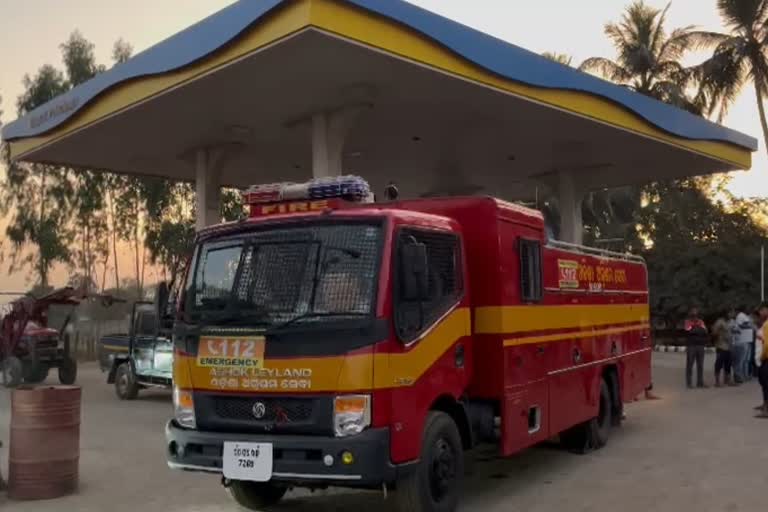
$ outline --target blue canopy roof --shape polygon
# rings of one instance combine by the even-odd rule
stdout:
[[[505,79],[539,88],[576,91],[596,96],[620,106],[668,134],[691,140],[724,142],[752,151],[758,149],[756,139],[606,81],[552,61],[539,55],[400,0],[344,0],[349,4],[392,20],[431,39],[477,66]],[[49,103],[38,108],[3,128],[2,135],[6,141],[42,135],[61,125],[106,91],[122,83],[183,68],[210,55],[229,43],[281,5],[294,0],[241,0],[141,53],[127,62],[99,75]]]

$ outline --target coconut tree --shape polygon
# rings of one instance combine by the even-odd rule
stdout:
[[[759,116],[767,148],[768,148],[768,126],[764,105],[765,98],[768,93],[768,0],[717,0],[717,7],[724,25],[728,30],[728,34],[708,34],[708,42],[714,49],[713,55],[694,69],[700,87],[696,102],[706,106],[705,113],[721,121],[745,84],[751,82],[754,86]]]
[[[704,47],[717,39],[718,35],[695,30],[693,26],[682,27],[668,33],[665,26],[670,3],[662,10],[648,5],[642,0],[636,0],[627,7],[619,22],[608,22],[603,30],[616,48],[617,56],[615,60],[602,57],[592,57],[583,62],[579,69],[597,74],[611,81],[643,94],[698,114],[703,108],[687,93],[693,78],[693,74],[680,63],[686,52]]]
[[[569,55],[555,52],[544,52],[540,55],[550,60],[554,61],[567,66],[571,66],[573,58]]]

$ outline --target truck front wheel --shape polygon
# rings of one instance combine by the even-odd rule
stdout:
[[[420,462],[414,470],[406,476],[398,480],[395,491],[397,509],[401,512],[451,512],[456,509],[461,490],[464,469],[463,446],[457,426],[451,417],[445,413],[434,411],[428,414],[423,437]]]
[[[229,483],[228,489],[233,498],[240,506],[253,511],[261,511],[263,508],[275,505],[283,498],[287,491],[287,487],[267,482],[255,482],[234,480]]]
[[[119,365],[115,375],[115,391],[119,399],[124,400],[133,400],[137,398],[139,391],[139,386],[137,382],[130,363],[126,362]]]

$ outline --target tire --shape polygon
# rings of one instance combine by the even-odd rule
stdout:
[[[135,376],[132,370],[130,363],[126,362],[119,365],[115,374],[115,391],[119,399],[124,400],[133,400],[137,398],[140,387],[136,380]]]
[[[458,428],[450,416],[442,412],[433,411],[428,414],[423,436],[420,461],[414,470],[396,482],[395,496],[396,510],[403,512],[453,512],[456,508],[461,492],[461,483],[463,479],[464,465],[463,447]]]
[[[31,362],[24,364],[23,373],[23,378],[26,383],[34,384],[38,384],[45,381],[49,373],[49,367],[47,364],[38,362]]]
[[[571,428],[561,434],[561,442],[568,450],[581,454],[601,448],[607,444],[613,424],[612,415],[612,406],[611,397],[608,385],[604,379],[601,380],[599,402],[598,416]]]
[[[10,388],[14,388],[22,382],[23,376],[23,366],[21,360],[14,356],[9,356],[0,363],[0,368],[2,371],[2,382],[5,387]]]
[[[228,490],[233,499],[243,508],[254,511],[259,511],[277,504],[287,492],[287,487],[268,482],[260,482],[240,481],[234,480],[229,483]]]
[[[607,444],[613,424],[613,408],[610,390],[606,381],[601,379],[600,395],[600,399],[598,417],[592,420],[592,444],[594,448],[601,448]]]
[[[58,377],[61,384],[66,385],[71,385],[75,383],[77,376],[77,364],[75,360],[69,357],[65,357],[63,358],[58,369]]]

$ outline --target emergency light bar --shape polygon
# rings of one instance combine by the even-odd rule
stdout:
[[[372,195],[368,183],[361,177],[349,175],[336,177],[318,178],[302,183],[296,183],[288,182],[258,185],[251,186],[243,194],[244,204],[251,205],[289,201],[333,199],[337,198],[357,202],[372,202]]]

